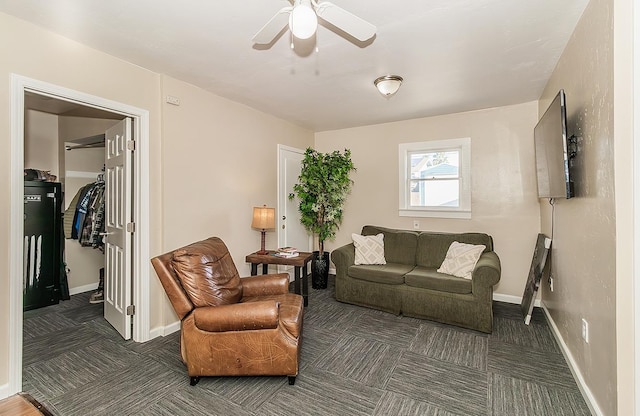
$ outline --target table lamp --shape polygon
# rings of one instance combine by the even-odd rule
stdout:
[[[275,208],[269,208],[265,205],[261,207],[253,207],[253,217],[251,227],[257,229],[261,230],[261,249],[256,253],[262,255],[269,253],[265,249],[265,235],[267,230],[271,230],[275,229]]]

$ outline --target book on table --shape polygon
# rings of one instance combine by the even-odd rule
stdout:
[[[297,257],[299,254],[296,248],[292,247],[281,247],[283,248],[279,248],[275,254],[276,256],[286,258],[290,258]]]
[[[299,256],[299,253],[282,253],[278,252],[274,254],[275,256],[285,258],[294,258]]]
[[[298,251],[295,247],[291,247],[287,246],[288,247],[282,247],[278,249],[278,252],[283,253],[297,253]]]

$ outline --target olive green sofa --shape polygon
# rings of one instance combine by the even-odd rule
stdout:
[[[499,258],[493,250],[493,241],[491,236],[481,233],[441,233],[392,229],[368,225],[363,227],[361,235],[384,234],[384,252],[386,265],[355,265],[355,248],[353,242],[332,251],[331,258],[336,270],[335,296],[338,301],[377,309],[397,314],[442,322],[491,334],[493,325],[492,300],[493,286],[500,281],[501,267]],[[450,244],[454,242],[486,246],[473,271],[471,280],[436,272],[445,258]]]

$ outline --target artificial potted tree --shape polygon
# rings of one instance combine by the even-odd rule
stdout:
[[[299,209],[301,216],[301,222],[307,231],[317,236],[318,250],[313,252],[314,256],[311,267],[312,275],[312,288],[317,289],[327,288],[329,265],[329,252],[324,251],[324,241],[333,239],[342,221],[344,203],[353,183],[350,177],[350,173],[356,170],[351,160],[351,152],[347,148],[343,153],[336,151],[329,153],[322,153],[307,147],[302,161],[301,172],[289,198],[293,199],[297,196],[299,200]]]

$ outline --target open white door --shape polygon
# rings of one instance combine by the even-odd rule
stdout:
[[[106,257],[104,291],[104,317],[126,340],[131,338],[132,311],[127,310],[131,304],[132,236],[134,226],[132,220],[132,174],[131,170],[133,148],[131,119],[127,118],[105,132],[105,171],[106,193],[105,216],[105,253]]]
[[[291,246],[295,247],[300,251],[311,251],[311,238],[300,222],[300,214],[298,208],[299,201],[295,198],[291,201],[287,196],[293,192],[293,187],[298,181],[301,169],[301,163],[304,156],[304,151],[302,150],[282,145],[278,145],[278,182],[279,186],[278,205],[278,223],[279,227],[278,238],[278,247]]]

